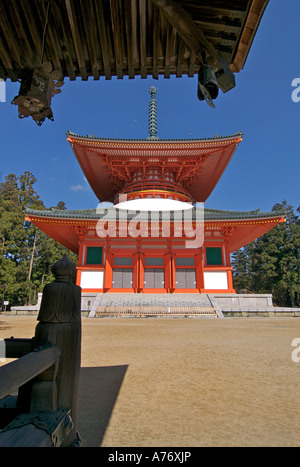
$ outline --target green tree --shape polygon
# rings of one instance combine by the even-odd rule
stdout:
[[[238,292],[244,290],[246,291],[250,289],[251,285],[250,281],[249,268],[249,257],[246,248],[242,248],[231,255],[231,261],[233,269],[233,278],[235,287]]]
[[[14,174],[9,174],[0,185],[0,293],[2,293],[1,302],[5,292],[5,298],[9,300],[11,305],[19,305],[30,304],[36,301],[38,292],[42,291],[44,285],[53,280],[51,269],[52,265],[66,253],[76,263],[76,256],[47,236],[32,224],[24,220],[24,209],[28,207],[34,209],[44,210],[45,206],[33,187],[36,182],[35,176],[28,171],[18,177]],[[65,203],[60,201],[55,209],[66,209]]]
[[[274,301],[278,306],[300,306],[300,224],[298,216],[295,214],[292,206],[288,205],[287,201],[283,201],[282,203],[278,203],[273,207],[272,211],[285,211],[286,215],[286,222],[280,224],[233,255],[233,274],[235,287],[240,288],[244,287],[254,293],[272,293]]]

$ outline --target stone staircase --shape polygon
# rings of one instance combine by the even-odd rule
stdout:
[[[218,317],[216,309],[212,304],[208,294],[146,294],[113,293],[97,294],[94,299],[88,315],[89,317],[120,316],[152,317],[157,316],[166,317],[180,317],[184,316],[191,317]]]

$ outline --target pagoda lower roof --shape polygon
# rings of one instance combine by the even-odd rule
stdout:
[[[35,210],[28,208],[25,211],[26,216],[34,216],[50,218],[72,219],[85,220],[98,220],[105,216],[106,219],[116,219],[116,213],[121,212],[112,206],[93,209],[73,210],[61,210],[53,208],[46,210]],[[279,211],[271,212],[262,212],[258,209],[249,211],[235,211],[204,208],[204,217],[205,221],[241,220],[254,219],[265,219],[285,216],[284,212]],[[198,211],[198,213],[202,212],[202,208],[193,207],[192,209],[186,210],[184,215],[187,220],[196,220]],[[127,211],[127,217],[129,220],[135,217],[137,212],[142,220],[150,219],[149,215],[149,211]],[[170,211],[170,218],[173,220],[181,220],[183,211],[179,210],[174,211]],[[160,211],[160,219],[162,217]]]
[[[30,221],[46,234],[74,252],[78,252],[78,245],[80,232],[80,228],[95,229],[98,221],[105,218],[105,221],[114,220],[118,221],[118,211],[113,207],[107,207],[109,208],[77,210],[63,210],[53,209],[41,211],[27,208],[25,211],[25,220]],[[277,211],[273,212],[260,212],[260,210],[246,211],[228,211],[204,208],[204,227],[205,231],[221,231],[228,241],[230,253],[235,251],[246,245],[262,235],[280,223],[285,221],[285,213]],[[184,219],[183,216],[183,211],[172,211],[169,218],[171,222],[194,221],[201,219],[202,208],[194,208],[184,211]],[[146,220],[150,221],[151,217],[149,212],[145,212],[127,211],[127,221],[134,219],[138,212],[138,221]],[[161,214],[159,219],[162,220]],[[124,217],[124,210],[122,214]]]
[[[184,189],[188,191],[195,202],[205,202],[212,192],[230,161],[238,145],[242,140],[242,133],[237,133],[233,135],[224,137],[220,136],[207,139],[172,139],[144,140],[97,138],[93,136],[80,136],[68,131],[67,138],[82,170],[97,198],[101,201],[113,201],[117,193],[121,191],[124,186],[131,181],[132,175],[138,168],[144,169],[148,167],[169,169],[175,173],[176,180]]]

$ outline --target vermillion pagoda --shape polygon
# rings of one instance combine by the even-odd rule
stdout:
[[[87,180],[100,202],[111,202],[115,205],[107,208],[100,206],[96,209],[69,211],[54,210],[44,211],[27,210],[26,218],[48,235],[78,255],[77,284],[81,286],[83,293],[107,293],[116,292],[139,293],[234,293],[230,254],[244,246],[285,220],[282,214],[261,211],[239,212],[204,209],[203,205],[215,187],[242,139],[241,133],[226,137],[217,137],[209,139],[165,140],[157,138],[156,103],[156,88],[151,88],[149,138],[142,140],[128,140],[104,139],[67,133],[67,138]]]

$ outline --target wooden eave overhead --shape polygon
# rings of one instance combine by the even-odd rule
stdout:
[[[0,78],[15,81],[21,78],[23,69],[38,67],[42,61],[51,61],[55,70],[60,70],[65,78],[86,80],[91,76],[97,80],[102,76],[110,80],[112,76],[133,78],[138,75],[142,77],[163,75],[167,78],[172,74],[193,76],[198,72],[202,49],[208,52],[208,61],[218,70],[220,59],[225,59],[233,72],[239,72],[243,67],[268,0],[77,0],[49,0],[49,11],[48,0],[0,0]]]

